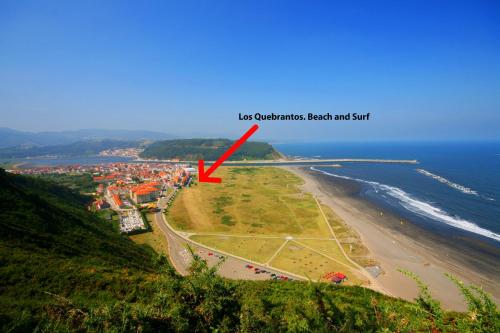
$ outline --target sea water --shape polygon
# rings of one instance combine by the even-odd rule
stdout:
[[[345,163],[341,163],[342,167],[312,167],[313,171],[334,177],[352,180],[361,185],[360,196],[393,211],[417,224],[445,235],[455,236],[459,235],[474,236],[487,241],[495,246],[500,247],[500,142],[461,142],[441,143],[341,143],[275,144],[276,148],[284,154],[297,157],[334,158],[413,159],[419,160],[419,164]]]

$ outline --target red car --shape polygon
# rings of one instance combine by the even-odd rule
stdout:
[[[343,280],[338,277],[334,276],[332,277],[331,277],[330,281],[333,283],[338,284],[342,282],[342,281]]]

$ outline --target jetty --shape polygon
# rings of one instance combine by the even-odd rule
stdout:
[[[381,163],[404,164],[419,164],[419,160],[393,159],[365,159],[353,158],[331,159],[321,159],[289,159],[267,160],[252,160],[230,161],[225,161],[224,165],[242,166],[277,165],[292,165],[298,166],[305,165],[309,166],[314,165],[323,165],[329,163],[339,167],[338,163]],[[197,161],[162,160],[156,159],[137,159],[130,162],[143,163],[179,163],[196,164],[199,162]],[[212,164],[216,161],[205,161],[205,164]]]
[[[418,160],[389,159],[353,159],[346,158],[342,159],[291,159],[275,160],[237,161],[225,161],[224,164],[284,164],[288,165],[293,164],[297,164],[328,163],[367,163],[385,163],[408,164],[419,164]],[[205,162],[208,163],[214,163],[213,162]]]

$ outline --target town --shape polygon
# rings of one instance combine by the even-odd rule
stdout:
[[[43,167],[9,170],[9,172],[20,174],[38,175],[55,174],[79,175],[88,174],[92,175],[92,182],[96,185],[95,192],[90,193],[94,199],[89,208],[94,211],[111,210],[118,216],[120,232],[125,233],[136,233],[149,229],[143,214],[145,210],[153,211],[157,209],[157,200],[164,197],[171,198],[175,196],[177,190],[183,187],[189,187],[192,182],[192,174],[197,171],[188,164],[166,163],[109,163],[94,165],[75,165],[51,167]],[[112,219],[110,214],[106,214],[107,219]]]

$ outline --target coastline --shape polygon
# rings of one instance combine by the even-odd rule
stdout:
[[[401,268],[414,272],[429,286],[432,295],[441,302],[445,309],[461,311],[466,310],[466,305],[458,289],[443,273],[451,273],[467,284],[473,283],[482,287],[493,296],[494,300],[499,303],[500,293],[497,280],[500,275],[500,259],[492,253],[485,255],[478,250],[474,240],[469,239],[459,243],[444,239],[402,218],[394,213],[358,196],[360,185],[354,181],[335,178],[315,172],[303,167],[281,166],[294,173],[304,180],[303,188],[314,195],[324,204],[328,206],[352,228],[359,234],[363,244],[370,250],[370,256],[380,264],[384,273],[377,278],[378,283],[393,296],[412,300],[418,295],[416,283],[397,270]]]

